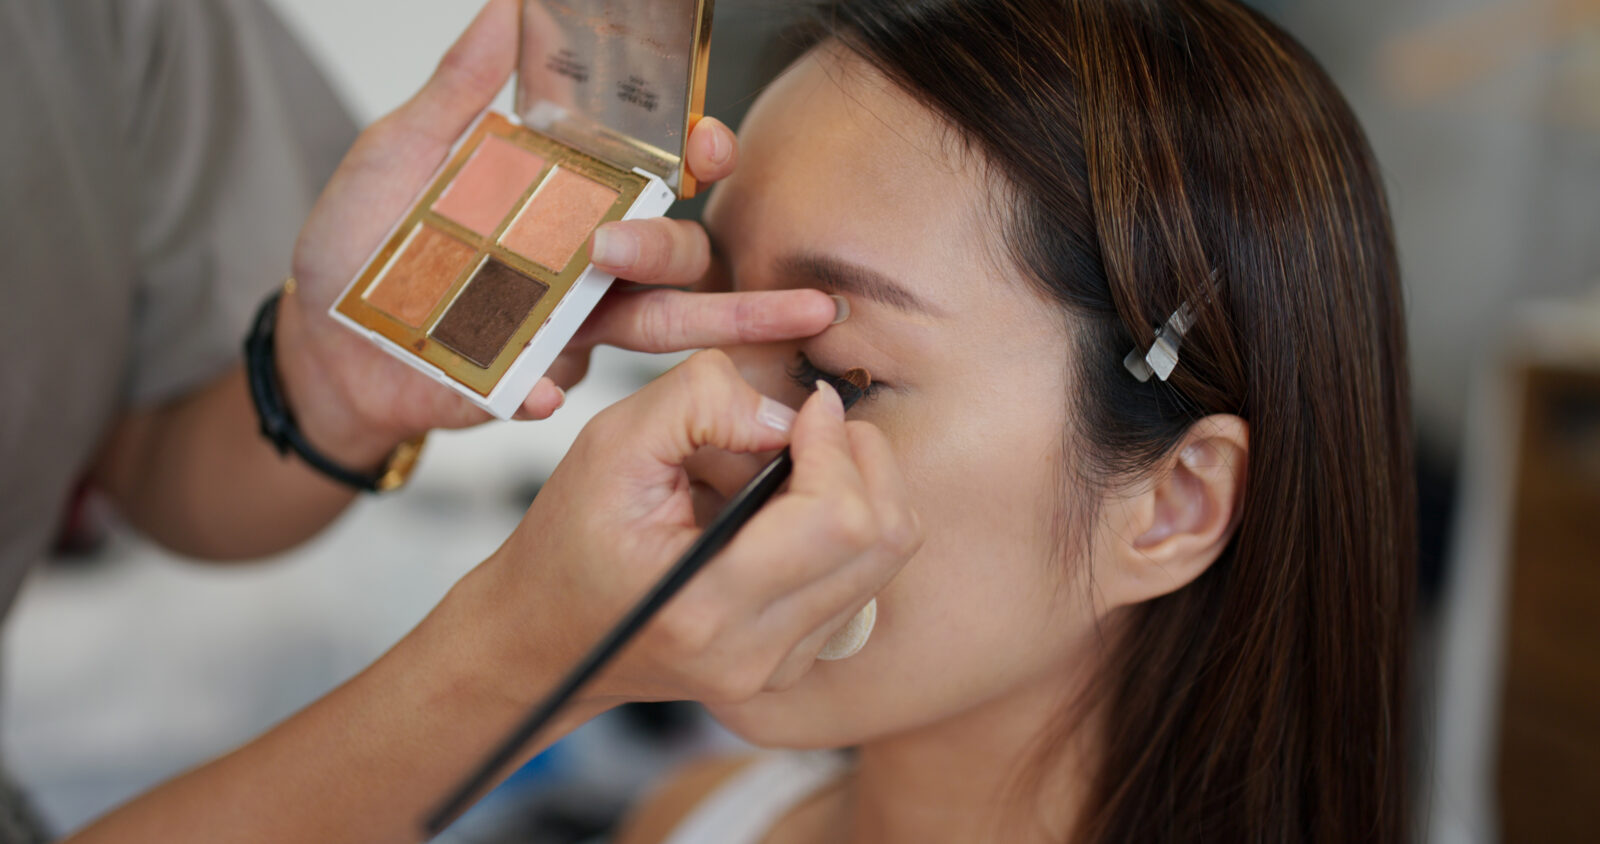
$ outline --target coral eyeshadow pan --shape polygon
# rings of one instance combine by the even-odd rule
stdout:
[[[484,237],[492,237],[504,219],[544,167],[545,159],[505,139],[490,134],[482,143],[432,208],[435,212],[468,228]]]

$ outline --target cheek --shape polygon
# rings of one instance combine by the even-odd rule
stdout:
[[[993,436],[981,423],[968,426],[942,426],[938,437],[908,436],[903,466],[925,529],[924,549],[885,593],[885,601],[899,604],[904,623],[930,652],[977,658],[981,652],[1011,648],[1014,637],[1036,639],[1053,611],[1058,566],[1052,559],[1055,544],[1049,528],[1055,495],[1052,457],[1044,443],[1018,434]]]
[[[968,424],[917,425],[886,417],[881,423],[895,445],[926,532],[925,546],[880,595],[878,623],[866,648],[848,660],[817,664],[795,689],[715,711],[727,726],[755,743],[805,747],[847,745],[948,718],[1020,688],[1067,681],[1062,668],[1085,624],[1084,614],[1068,606],[1075,591],[1065,587],[1065,573],[1053,558],[1055,544],[1048,528],[1055,492],[1053,433],[1016,431],[1001,433],[975,418]]]

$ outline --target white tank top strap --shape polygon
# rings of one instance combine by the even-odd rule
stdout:
[[[661,844],[758,844],[783,816],[823,788],[834,782],[849,769],[851,762],[845,754],[835,751],[794,752],[785,751],[765,754],[732,776],[700,803]]]

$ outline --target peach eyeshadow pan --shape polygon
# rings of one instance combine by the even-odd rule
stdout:
[[[515,219],[500,240],[501,246],[557,273],[565,269],[618,199],[618,191],[572,171],[558,167],[552,171]]]
[[[484,237],[492,237],[503,220],[545,167],[545,159],[504,138],[491,135],[486,137],[433,207],[434,212],[462,225]]]
[[[435,228],[419,222],[405,240],[398,252],[366,295],[366,302],[412,328],[420,327],[475,256],[474,248]]]

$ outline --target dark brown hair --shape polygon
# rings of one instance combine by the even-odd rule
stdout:
[[[1044,295],[1064,307],[1074,327],[1071,447],[1086,469],[1072,478],[1076,500],[1149,472],[1200,418],[1235,413],[1251,426],[1246,490],[1234,537],[1220,559],[1191,585],[1140,606],[1115,641],[1097,692],[1105,727],[1093,792],[1074,836],[1085,842],[1400,842],[1408,838],[1403,694],[1415,550],[1406,349],[1395,247],[1378,172],[1357,121],[1329,78],[1296,42],[1257,13],[1231,0],[841,0],[820,6],[817,32],[836,38],[941,117],[1009,184],[1007,246]],[[1126,352],[1150,345],[1155,328],[1187,301],[1197,316],[1171,381],[1138,382],[1122,365]]]

